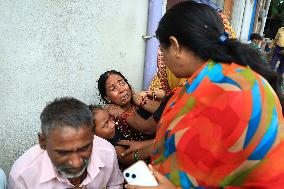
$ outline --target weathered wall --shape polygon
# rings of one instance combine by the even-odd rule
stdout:
[[[37,133],[40,127],[39,117],[40,113],[47,102],[52,100],[56,97],[67,96],[73,96],[87,103],[100,102],[97,96],[96,83],[99,75],[109,69],[120,70],[129,80],[136,90],[140,90],[142,86],[144,55],[145,44],[141,37],[146,31],[146,27],[148,7],[148,0],[135,1],[131,0],[102,1],[98,0],[10,0],[0,0],[0,96],[0,165],[7,173],[15,159],[37,141]]]

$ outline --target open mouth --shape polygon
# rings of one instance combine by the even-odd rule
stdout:
[[[127,94],[125,95],[121,98],[121,101],[124,101],[128,99],[129,97],[129,95]]]

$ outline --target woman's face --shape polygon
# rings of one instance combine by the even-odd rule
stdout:
[[[162,52],[163,57],[165,64],[173,73],[174,74],[178,77],[179,71],[177,68],[176,63],[176,58],[174,54],[172,53],[174,53],[171,47],[165,47],[162,45],[161,44],[160,48]]]
[[[184,78],[191,77],[191,76],[194,72],[200,68],[200,66],[205,62],[202,60],[193,54],[194,53],[186,48],[180,46],[180,45],[176,39],[177,38],[171,37],[170,36],[170,41],[171,43],[169,47],[165,47],[161,44],[160,48],[163,54],[164,61],[166,66],[170,69],[175,76],[179,78]]]
[[[132,96],[132,92],[129,85],[127,83],[122,77],[116,74],[111,74],[107,80],[106,81],[106,86],[105,84],[106,90],[106,100],[110,101],[110,102],[119,106],[124,106],[130,103]]]
[[[95,133],[96,135],[105,139],[110,139],[114,137],[115,133],[115,125],[113,117],[111,116],[110,115],[107,110],[100,109],[102,110],[97,110],[94,116]]]

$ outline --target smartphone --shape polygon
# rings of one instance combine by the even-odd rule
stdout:
[[[128,184],[142,186],[158,186],[158,183],[148,167],[144,161],[138,160],[140,161],[138,161],[123,171],[123,173],[124,177]]]

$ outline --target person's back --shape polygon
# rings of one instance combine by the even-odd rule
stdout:
[[[153,172],[159,183],[160,188],[253,188],[282,188],[284,184],[283,176],[284,172],[284,144],[283,96],[279,89],[282,78],[271,70],[268,65],[263,64],[258,52],[247,44],[242,43],[236,40],[229,39],[218,14],[210,7],[190,1],[184,1],[169,9],[162,18],[156,32],[156,37],[160,42],[162,51],[165,59],[165,63],[177,77],[187,77],[187,82],[184,86],[177,89],[167,105],[158,126],[155,141],[152,160],[154,165],[164,176]]]
[[[283,128],[284,124],[281,107],[279,105],[279,101],[269,85],[263,78],[250,69],[233,63],[231,65],[210,61],[194,76],[190,78],[189,82],[185,86],[178,89],[173,97],[171,98],[160,123],[161,131],[157,133],[156,139],[157,143],[153,160],[158,164],[157,168],[170,176],[177,183],[184,187],[191,184],[180,176],[176,178],[172,177],[175,174],[183,175],[185,172],[190,174],[199,185],[208,187],[246,185],[258,186],[262,182],[273,183],[270,179],[276,179],[271,174],[277,174],[284,173],[283,167],[276,170],[277,165],[272,165],[275,163],[279,164],[284,161],[284,144],[282,140],[284,136]],[[249,170],[249,176],[245,176],[248,169],[249,164],[253,167]],[[164,136],[169,136],[163,144]],[[168,166],[170,162],[176,166]],[[257,167],[258,163],[265,167]],[[184,108],[186,103],[190,108]],[[240,182],[241,177],[246,181]],[[256,178],[252,175],[261,175]],[[282,142],[279,145],[276,141]],[[243,166],[243,169],[237,169]]]

